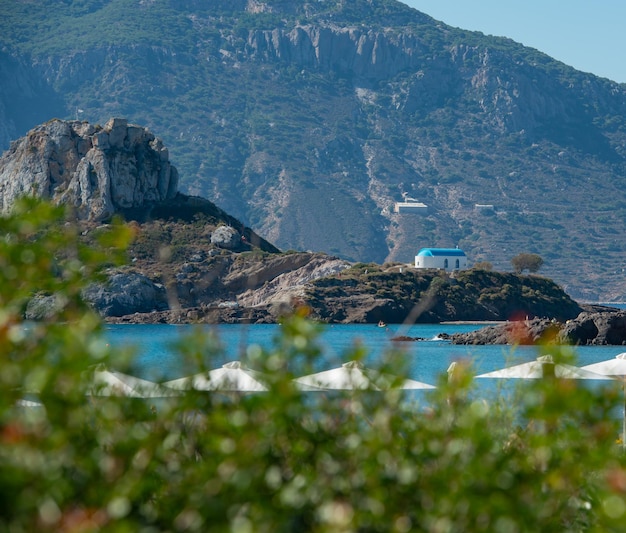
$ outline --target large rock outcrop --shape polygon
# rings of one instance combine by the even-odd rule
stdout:
[[[31,130],[26,136],[12,143],[10,148],[0,159],[0,210],[7,212],[19,196],[34,195],[72,206],[78,219],[99,221],[108,219],[117,212],[141,211],[176,195],[178,186],[178,171],[170,164],[168,152],[161,140],[144,127],[130,124],[125,119],[111,118],[104,127],[85,122],[52,120]]]
[[[580,313],[578,317],[562,323],[553,319],[537,318],[529,320],[513,321],[487,327],[471,332],[452,335],[448,338],[455,344],[471,344],[475,345],[496,344],[513,344],[530,345],[547,341],[559,344],[588,345],[626,345],[626,311],[608,308],[602,311],[586,312]]]
[[[575,319],[567,321],[561,330],[559,336],[562,341],[582,345],[621,345],[626,344],[626,311],[618,311],[616,312],[582,313]]]
[[[166,290],[162,285],[155,283],[144,275],[132,273],[113,273],[106,284],[93,284],[84,291],[84,297],[102,317],[121,316],[137,313],[147,313],[155,311],[162,311],[168,309],[168,304]]]
[[[512,321],[501,324],[487,326],[478,330],[466,333],[455,334],[448,337],[444,333],[444,338],[448,338],[454,344],[481,345],[532,345],[544,341],[557,338],[561,324],[553,320],[545,318],[536,318],[528,320],[524,320]]]

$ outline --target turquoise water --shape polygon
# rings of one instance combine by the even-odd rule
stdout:
[[[442,333],[450,334],[475,330],[484,326],[476,324],[430,324],[407,327],[393,325],[386,328],[380,328],[375,325],[339,325],[325,326],[318,341],[324,355],[318,362],[319,370],[325,370],[339,366],[350,359],[349,350],[357,344],[366,349],[365,364],[375,366],[392,347],[402,352],[396,357],[402,357],[408,372],[408,377],[434,385],[453,361],[469,361],[477,374],[533,360],[539,355],[536,348],[529,347],[453,345],[437,337]],[[114,347],[125,348],[133,345],[136,352],[132,369],[136,376],[157,381],[173,379],[189,374],[192,370],[175,346],[190,346],[191,342],[184,340],[201,326],[149,325],[111,325],[106,328],[107,341]],[[257,345],[267,351],[271,350],[280,331],[280,325],[221,325],[217,326],[202,326],[203,331],[215,333],[222,348],[221,353],[211,355],[209,350],[200,356],[208,367],[216,368],[229,361],[240,360],[247,363],[249,346]],[[579,366],[611,358],[626,349],[619,346],[598,346],[594,347],[578,347],[574,350]],[[476,379],[477,386],[482,392],[493,391],[501,387],[514,387],[516,380]],[[413,342],[392,342],[392,338],[399,335],[426,339]]]

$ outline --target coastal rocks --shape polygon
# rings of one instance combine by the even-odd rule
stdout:
[[[560,332],[559,337],[562,342],[567,343],[583,345],[621,345],[626,344],[626,311],[607,311],[609,312],[589,313],[582,313],[575,319],[566,322]]]
[[[165,288],[161,285],[155,283],[143,275],[136,273],[116,273],[110,276],[107,284],[93,284],[84,291],[83,296],[102,317],[117,317],[137,313],[146,313],[154,311],[162,311],[169,308]]]
[[[251,308],[209,307],[196,307],[185,309],[175,309],[164,311],[154,311],[146,313],[135,313],[119,317],[113,316],[104,318],[108,324],[188,324],[192,323],[215,324],[265,324],[276,323],[277,316],[271,313],[271,309],[264,307]]]
[[[554,338],[559,330],[559,325],[556,321],[544,318],[536,318],[530,320],[506,322],[506,323],[488,326],[472,332],[451,335],[447,336],[452,344],[483,345],[510,345],[514,344],[523,345],[531,345],[548,338]]]
[[[599,330],[594,320],[594,315],[589,313],[582,313],[574,320],[568,320],[561,330],[558,338],[562,343],[579,344],[585,345],[593,342],[598,336]]]
[[[118,212],[141,211],[176,195],[178,187],[178,172],[169,162],[168,151],[160,140],[145,128],[130,124],[124,119],[112,118],[103,127],[85,122],[52,120],[31,130],[26,136],[12,143],[10,148],[0,159],[0,211],[7,212],[19,196],[34,195],[70,206],[79,220],[103,221]]]
[[[513,321],[487,327],[468,333],[450,335],[449,340],[454,344],[471,344],[476,345],[495,344],[509,344],[530,345],[542,342],[553,342],[557,344],[588,345],[626,345],[626,312],[614,309],[600,312],[583,312],[577,318],[569,320],[564,324],[553,319],[537,318],[531,320]]]

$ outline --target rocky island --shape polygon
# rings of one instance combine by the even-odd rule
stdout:
[[[448,321],[504,321],[558,327],[561,342],[621,344],[626,338],[626,318],[610,309],[586,309],[573,300],[553,281],[539,276],[471,269],[450,273],[441,270],[415,269],[403,263],[354,263],[323,253],[293,251],[283,252],[207,199],[185,195],[178,192],[178,173],[160,139],[145,128],[114,117],[103,126],[77,121],[52,120],[30,131],[24,138],[16,140],[0,160],[0,207],[6,212],[20,194],[36,195],[67,206],[87,243],[94,230],[117,215],[133,226],[136,236],[128,251],[128,265],[108,271],[108,283],[91,286],[83,295],[107,322],[123,323],[164,323],[275,322],[297,307],[306,307],[312,319],[333,323],[436,323]],[[535,334],[520,338],[508,334],[510,323],[472,336],[451,338],[454,343],[526,342]],[[29,319],[45,315],[46,299],[34,299],[26,311]]]

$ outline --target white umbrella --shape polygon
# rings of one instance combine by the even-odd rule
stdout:
[[[165,386],[175,389],[188,389],[214,391],[251,392],[267,391],[266,379],[262,373],[250,369],[246,367],[239,361],[232,361],[217,369],[187,377],[181,378],[164,383]]]
[[[359,361],[350,361],[337,368],[301,377],[294,380],[296,386],[303,390],[363,390],[367,389],[380,391],[392,388],[405,389],[434,389],[432,385],[409,379],[405,379],[400,382],[393,376],[379,373],[370,369],[366,369]]]
[[[622,444],[625,449],[626,447],[626,351],[617,355],[612,359],[599,362],[583,366],[583,369],[614,378],[618,378],[622,380],[622,384],[624,393],[623,419],[622,438]]]
[[[626,351],[617,355],[612,359],[583,366],[583,369],[607,376],[611,376],[623,378],[626,377]]]
[[[95,370],[88,395],[95,396],[120,396],[140,398],[156,398],[169,396],[173,395],[172,391],[168,390],[156,383],[116,371],[100,370]]]
[[[42,403],[38,401],[25,399],[21,399],[16,402],[16,406],[23,407],[36,408],[43,407]]]
[[[551,379],[557,378],[562,379],[581,379],[600,380],[611,379],[596,373],[574,366],[561,363],[555,363],[552,356],[549,354],[539,357],[533,361],[490,372],[476,376],[478,378],[497,378],[540,379],[544,378]]]
[[[555,363],[551,355],[540,356],[534,361],[533,361],[490,372],[476,376],[478,378],[500,378],[537,379],[553,377],[565,379],[583,379],[600,380],[611,379],[599,374],[585,369],[570,365],[561,363]]]

